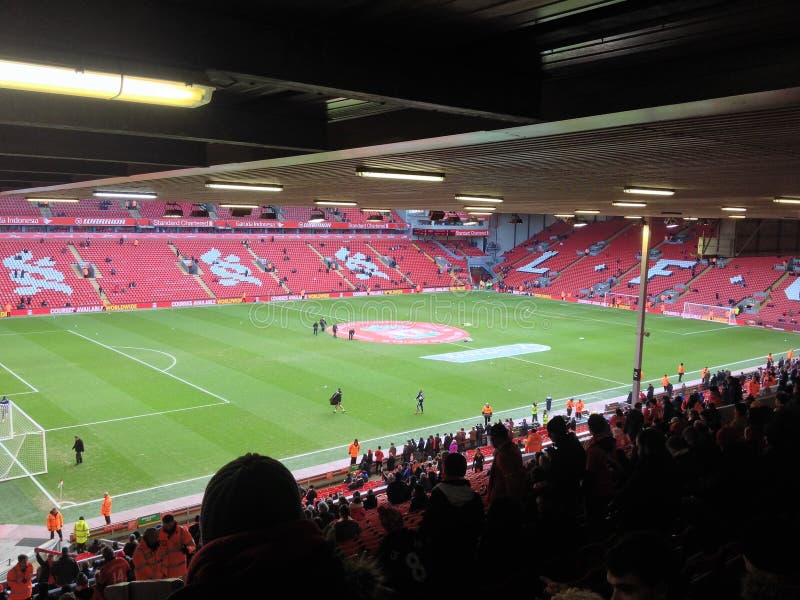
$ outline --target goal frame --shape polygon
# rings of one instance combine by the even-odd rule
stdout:
[[[682,318],[712,321],[733,325],[737,324],[734,307],[703,304],[699,303],[685,302],[681,314]],[[696,308],[696,311],[687,310],[687,307]]]
[[[13,401],[9,401],[7,414],[0,416],[0,483],[21,478],[44,474],[48,472],[47,457],[46,430],[33,419]],[[34,449],[41,452],[40,458],[34,457],[31,461],[25,455],[25,451]]]
[[[635,310],[638,305],[638,301],[639,297],[638,294],[631,294],[607,291],[603,298],[602,305],[608,307],[623,306],[632,310]],[[616,298],[623,299],[623,301],[616,304],[616,305],[611,302],[611,298]]]

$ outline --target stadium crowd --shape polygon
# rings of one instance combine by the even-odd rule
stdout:
[[[386,489],[325,494],[312,486],[303,490],[280,461],[248,453],[222,467],[208,484],[195,537],[167,516],[160,530],[149,529],[138,543],[130,542],[124,549],[94,548],[101,554],[78,570],[68,551],[59,559],[40,561],[37,583],[44,597],[76,597],[104,599],[109,581],[179,577],[186,582],[170,599],[267,597],[278,588],[348,599],[407,598],[462,593],[533,599],[619,599],[738,598],[753,600],[800,598],[800,579],[796,567],[800,487],[794,465],[800,450],[800,360],[771,358],[750,376],[704,370],[701,386],[658,394],[652,388],[637,402],[620,406],[609,417],[594,413],[584,420],[552,415],[545,428],[497,421],[485,430],[492,453],[480,447],[485,438],[463,432],[407,442],[402,449],[366,453],[354,468],[385,483]],[[7,578],[12,600],[24,600],[35,591],[31,565],[23,557]]]

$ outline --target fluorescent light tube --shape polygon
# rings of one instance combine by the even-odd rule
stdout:
[[[623,188],[624,193],[633,194],[665,196],[672,196],[675,194],[675,190],[662,188],[650,188],[634,186],[628,186]]]
[[[209,103],[214,89],[208,86],[187,84],[179,82],[86,70],[4,60],[0,60],[0,88],[86,97],[98,99],[165,105],[177,107],[194,108]]]
[[[355,171],[358,176],[372,178],[379,178],[422,181],[437,182],[444,181],[445,177],[444,173],[422,172],[395,170],[387,170],[360,168]]]

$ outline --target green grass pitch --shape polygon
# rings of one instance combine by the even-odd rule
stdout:
[[[57,481],[64,479],[63,500],[76,505],[63,510],[67,524],[81,514],[96,517],[104,490],[113,494],[115,512],[202,491],[210,474],[227,461],[250,450],[278,457],[292,470],[346,457],[346,445],[357,436],[365,449],[478,423],[483,402],[491,402],[497,416],[528,417],[530,402],[552,395],[558,408],[569,395],[595,401],[628,392],[632,371],[635,313],[599,307],[488,293],[473,292],[378,297],[3,320],[0,325],[0,389],[47,430],[48,473],[35,478],[48,494],[58,498]],[[798,345],[796,335],[783,332],[649,315],[643,369],[646,378],[657,382],[683,360],[690,380],[703,368],[730,364],[733,369],[760,364],[767,353],[780,354]],[[364,320],[411,320],[448,324],[468,330],[473,341],[450,344],[400,345],[348,341],[346,330],[338,338],[312,335],[311,322],[324,315],[329,323]],[[29,478],[0,483],[0,522],[42,524],[51,500]],[[535,343],[550,346],[550,351],[507,358],[460,364],[420,359],[425,355],[516,343]],[[338,385],[343,389],[346,414],[332,414],[327,398]],[[76,467],[70,447],[76,433],[86,442],[85,463]],[[426,394],[425,415],[414,415],[415,395],[421,387]]]

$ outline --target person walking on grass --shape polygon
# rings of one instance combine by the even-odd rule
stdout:
[[[417,402],[415,414],[424,413],[423,402],[424,404],[424,395],[422,390],[420,389],[416,397]]]
[[[74,438],[74,443],[72,448],[75,452],[76,458],[76,464],[82,464],[83,460],[82,455],[85,451],[84,442],[77,434]]]
[[[345,410],[342,404],[342,392],[341,388],[337,388],[337,391],[332,395],[330,399],[330,403],[333,407],[333,412],[334,414],[341,410],[344,414]]]

